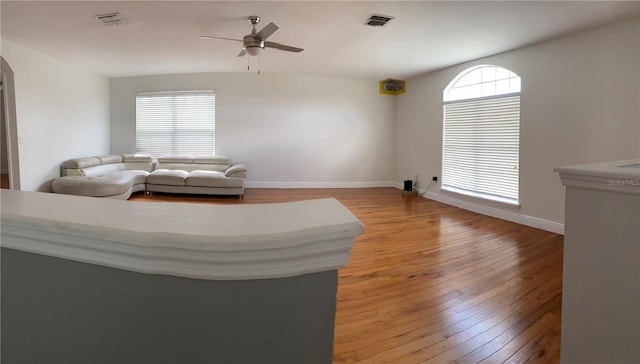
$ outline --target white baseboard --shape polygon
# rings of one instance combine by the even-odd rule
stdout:
[[[422,189],[417,189],[418,193],[423,197],[477,213],[525,225],[559,234],[564,234],[564,224],[526,215],[513,211],[506,210],[459,199],[450,196],[427,191],[426,192]],[[362,188],[385,187],[394,187],[398,189],[403,189],[403,184],[399,182],[389,181],[344,182],[281,182],[259,181],[245,181],[245,188],[274,188],[278,189],[297,188]]]
[[[280,182],[258,181],[245,181],[245,188],[280,188],[284,189],[289,188],[361,188],[384,187],[395,187],[395,182],[391,181],[375,181],[353,182]]]
[[[564,235],[564,224],[522,214],[514,211],[510,211],[459,199],[450,196],[427,191],[421,189],[417,189],[418,193],[425,198],[430,199],[473,212],[513,222],[551,232]],[[402,183],[394,183],[394,188],[403,189]]]

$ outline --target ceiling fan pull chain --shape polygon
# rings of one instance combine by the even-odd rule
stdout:
[[[260,74],[261,64],[261,54],[259,54],[258,57],[258,75]]]

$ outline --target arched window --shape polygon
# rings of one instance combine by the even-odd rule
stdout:
[[[483,65],[467,69],[454,78],[444,91],[443,96],[444,119],[443,128],[442,189],[515,205],[519,205],[519,134],[520,112],[520,92],[521,80],[519,76],[509,70],[493,65]]]

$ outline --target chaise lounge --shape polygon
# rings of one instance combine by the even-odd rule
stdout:
[[[61,168],[62,177],[55,179],[52,183],[53,193],[121,199],[128,199],[133,192],[144,191],[146,187],[146,178],[153,169],[152,157],[145,154],[126,154],[124,155],[112,155],[71,159],[63,162]]]

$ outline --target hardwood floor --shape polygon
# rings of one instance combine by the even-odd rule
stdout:
[[[563,236],[466,211],[430,200],[418,198],[404,199],[400,191],[392,188],[367,188],[363,189],[248,189],[244,198],[157,194],[153,196],[135,195],[130,199],[140,201],[175,201],[199,203],[269,203],[328,197],[338,198],[365,226],[365,234],[357,238],[346,267],[340,270],[335,327],[334,363],[558,363],[560,358],[560,332]]]
[[[9,176],[10,175],[2,173],[4,174],[0,174],[0,188],[3,189],[10,189]]]

